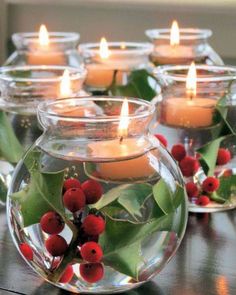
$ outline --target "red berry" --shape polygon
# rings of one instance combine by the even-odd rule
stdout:
[[[33,260],[33,251],[30,246],[26,243],[23,243],[19,245],[19,248],[24,257],[28,260]]]
[[[92,215],[94,214],[89,214],[84,220],[82,225],[84,232],[88,235],[95,236],[99,235],[104,231],[105,227],[105,223],[104,219],[100,216]]]
[[[66,251],[68,247],[68,245],[65,239],[59,235],[51,235],[45,242],[45,246],[48,252],[53,256],[59,256],[63,255]]]
[[[97,202],[101,197],[103,193],[103,189],[100,183],[94,180],[90,179],[86,181],[81,185],[81,186],[84,193],[86,197],[86,203],[89,204],[93,204]]]
[[[186,152],[185,147],[181,144],[177,144],[173,146],[171,150],[171,153],[175,160],[180,161],[186,156]]]
[[[83,244],[80,251],[81,253],[82,258],[88,262],[89,262],[93,263],[98,262],[102,259],[103,255],[103,253],[102,249],[98,243],[94,242],[88,242],[84,244]]]
[[[59,214],[53,211],[51,211],[46,213],[41,217],[40,222],[40,224],[43,231],[49,234],[58,234],[63,230],[65,225],[64,222]]]
[[[197,161],[194,157],[188,156],[185,157],[185,158],[180,161],[179,165],[182,173],[185,177],[189,177],[194,175],[198,170],[200,166],[198,160]]]
[[[196,204],[200,206],[205,206],[209,204],[210,202],[210,200],[208,196],[203,195],[201,196],[197,199]]]
[[[87,282],[90,283],[95,283],[103,278],[104,272],[104,268],[102,264],[100,263],[90,263],[86,264],[80,264],[80,274],[83,279]]]
[[[59,282],[62,283],[67,284],[65,283],[69,283],[73,277],[74,273],[73,268],[71,264],[67,265],[67,266],[65,270],[60,278]]]
[[[219,179],[218,179],[215,177],[208,177],[203,181],[202,186],[203,191],[211,193],[212,192],[216,191],[219,187],[220,183]]]
[[[74,178],[70,178],[66,180],[65,179],[63,186],[64,191],[65,191],[72,188],[81,188],[81,184],[80,184],[79,180],[78,180]]]
[[[155,134],[155,137],[161,142],[163,146],[167,147],[168,143],[166,138],[161,134]]]
[[[231,159],[231,154],[229,150],[227,149],[221,148],[218,150],[217,161],[217,165],[224,165],[228,163]]]
[[[73,188],[69,189],[64,193],[63,198],[64,205],[69,211],[74,212],[75,212],[81,209],[85,206],[85,201],[86,201],[84,193],[81,188]]]
[[[189,198],[193,198],[198,196],[199,192],[199,190],[197,186],[194,182],[190,182],[186,183],[186,190]]]

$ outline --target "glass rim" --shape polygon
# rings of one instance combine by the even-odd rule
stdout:
[[[80,37],[80,34],[75,32],[48,32],[49,39],[52,44],[60,43],[75,42],[79,41]],[[21,32],[19,33],[14,33],[12,36],[12,40],[15,41],[19,39],[20,38],[25,39],[29,44],[37,42],[38,44],[39,33],[37,32]]]
[[[48,101],[42,102],[38,105],[37,112],[39,117],[42,116],[53,119],[60,119],[65,121],[80,122],[94,123],[109,122],[113,122],[115,123],[120,121],[120,116],[116,115],[108,116],[107,115],[101,116],[88,117],[84,116],[70,116],[63,114],[57,113],[50,111],[50,107],[59,105],[64,103],[64,107],[71,106],[71,102],[76,100],[82,103],[94,102],[99,101],[99,102],[106,101],[120,102],[121,104],[124,100],[125,97],[129,103],[135,104],[141,106],[145,106],[146,109],[137,114],[130,114],[125,118],[134,119],[138,119],[147,117],[153,114],[155,110],[155,105],[145,100],[137,98],[126,97],[116,96],[94,96],[86,97],[87,96],[80,97],[76,96],[74,97],[59,99],[52,101]],[[76,107],[76,105],[73,106]]]
[[[193,40],[204,39],[208,38],[212,36],[212,30],[208,29],[188,28],[181,28],[179,29],[180,35],[180,40]],[[149,29],[145,31],[146,36],[153,40],[159,39],[170,40],[171,29],[168,29],[164,28],[162,29]]]
[[[206,73],[205,75],[201,77],[201,75],[197,74],[197,82],[208,82],[227,81],[231,81],[235,79],[236,79],[236,67],[231,66],[227,66],[201,65],[196,65],[196,70],[204,70],[210,73],[208,77]],[[188,72],[190,66],[186,65],[167,65],[163,66],[159,66],[155,68],[154,67],[153,73],[155,77],[160,76],[164,77],[167,79],[172,79],[176,81],[182,82],[186,82],[187,78],[187,70]],[[185,69],[186,73],[185,75],[181,72]],[[176,71],[180,71],[181,74],[177,74]],[[219,73],[216,72],[219,71]]]
[[[42,82],[60,82],[62,78],[63,74],[66,69],[69,71],[70,76],[70,80],[85,79],[87,72],[87,71],[84,66],[76,67],[63,66],[49,65],[26,65],[22,66],[8,66],[0,67],[0,81],[15,82],[33,82],[37,83]],[[59,76],[50,77],[37,77],[31,78],[25,77],[10,76],[9,73],[15,71],[36,71],[38,70],[47,71],[49,72],[53,70],[61,70],[62,72],[63,73]]]
[[[117,41],[115,42],[107,42],[108,47],[112,54],[116,54],[123,55],[139,53],[146,54],[150,54],[153,50],[153,44],[152,44],[148,42],[131,42],[121,41]],[[99,54],[100,44],[99,42],[95,43],[83,43],[78,46],[78,50],[82,53],[90,52],[91,53]],[[122,47],[125,46],[125,48]]]

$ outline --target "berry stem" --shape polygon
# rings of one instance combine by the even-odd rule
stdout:
[[[214,192],[208,197],[213,201],[214,201],[218,203],[222,203],[221,204],[225,203],[226,200],[225,199],[220,197],[216,192]]]
[[[77,241],[77,236],[70,244],[70,245],[65,253],[63,258],[58,268],[53,271],[48,275],[48,279],[53,282],[56,283],[59,281],[66,268],[71,262],[75,260],[77,264],[78,263],[81,263],[82,260],[78,258],[75,258],[75,254],[77,250],[77,246],[78,242]]]

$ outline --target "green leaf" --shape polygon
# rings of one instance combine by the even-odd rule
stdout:
[[[214,169],[215,169],[218,150],[222,141],[226,139],[229,136],[233,136],[234,132],[232,127],[227,120],[228,107],[227,104],[227,96],[223,96],[217,103],[216,108],[215,119],[215,123],[219,125],[219,130],[214,130],[215,132],[214,137],[217,137],[216,138],[198,149],[197,151],[201,156],[200,162],[202,167],[205,174],[209,176],[214,174]]]
[[[159,85],[156,80],[154,76],[149,73],[146,70],[142,69],[140,70],[136,70],[132,71],[128,78],[128,80],[127,84],[123,86],[117,85],[116,86],[115,79],[114,80],[111,86],[109,87],[108,92],[109,94],[113,95],[137,97],[140,98],[150,101],[156,96],[158,91],[159,91]]]
[[[11,195],[11,198],[18,201],[21,207],[21,211],[23,218],[24,226],[26,227],[34,224],[39,222],[43,214],[51,210],[55,211],[62,215],[64,214],[64,207],[62,203],[62,197],[61,197],[64,175],[64,171],[54,172],[55,173],[43,172],[39,172],[39,154],[32,151],[27,159],[26,157],[25,163],[29,170],[30,174],[30,183],[22,190],[18,192]]]
[[[152,193],[152,189],[151,185],[147,184],[135,183],[137,184],[124,184],[110,190],[105,194],[102,197],[97,203],[91,206],[91,207],[96,209],[99,210],[106,206],[112,204],[115,200],[129,212],[133,214],[139,214],[138,212],[145,201]]]
[[[220,137],[208,143],[197,150],[197,152],[201,155],[200,162],[203,169],[206,175],[213,175],[216,164],[217,156],[221,141],[225,139],[225,137]]]
[[[230,124],[227,119],[228,110],[227,101],[227,95],[225,95],[217,102],[216,109],[218,112],[220,116],[222,121],[223,121],[225,125],[225,129],[227,134],[232,133],[233,135],[234,131],[233,128]]]
[[[99,241],[104,253],[103,262],[108,265],[120,272],[137,279],[139,270],[138,268],[140,263],[143,261],[140,249],[141,246],[146,237],[156,232],[161,231],[171,231],[172,225],[173,215],[169,214],[156,219],[153,219],[146,223],[142,224],[135,224],[130,222],[113,220],[109,218],[106,218],[106,228],[104,233],[100,236]]]
[[[0,111],[0,155],[1,155],[8,161],[12,163],[17,163],[20,159],[21,158],[23,153],[23,149],[21,145],[16,137],[13,129],[12,128],[11,124],[8,119],[7,115],[2,111]]]
[[[161,179],[153,186],[153,192],[154,198],[158,206],[160,207],[164,214],[168,214],[174,211],[174,206],[173,202],[172,195],[165,181]]]
[[[230,199],[232,195],[235,195],[236,193],[236,175],[232,175],[230,176],[223,176],[219,178],[220,182],[220,186],[218,190],[217,191],[217,195],[222,199],[226,201]]]
[[[6,184],[2,178],[0,176],[0,201],[4,202],[4,203],[6,202],[7,192],[7,188]]]
[[[121,194],[118,199],[118,203],[128,212],[134,217],[137,216],[141,217],[142,215],[140,211],[140,210],[145,202],[152,194],[152,189],[151,185],[145,184],[133,184],[135,185],[130,185],[127,189],[122,191]]]
[[[177,183],[177,188],[174,196],[173,203],[175,209],[177,209],[185,200],[185,189],[181,186],[178,184]]]

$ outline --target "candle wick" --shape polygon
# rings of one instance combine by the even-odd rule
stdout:
[[[123,136],[121,136],[119,141],[120,145],[123,141]]]

